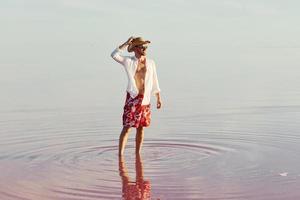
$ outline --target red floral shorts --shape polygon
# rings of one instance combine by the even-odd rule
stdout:
[[[151,117],[150,104],[146,105],[142,105],[143,95],[138,95],[137,97],[133,98],[131,97],[129,93],[127,93],[124,109],[123,116],[122,115],[123,121],[123,126],[126,127],[136,127],[134,128],[142,127],[146,127],[150,125]]]

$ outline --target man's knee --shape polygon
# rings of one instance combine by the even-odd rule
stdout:
[[[128,134],[130,130],[130,127],[123,127],[121,134],[124,135]]]
[[[144,129],[144,127],[140,127],[136,128],[137,133],[143,133]]]

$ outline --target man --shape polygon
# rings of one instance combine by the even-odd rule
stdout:
[[[114,50],[111,55],[113,59],[123,65],[127,74],[128,79],[127,92],[123,115],[123,128],[120,135],[119,142],[119,156],[122,156],[127,142],[129,132],[131,127],[136,128],[136,154],[140,154],[144,136],[144,127],[149,127],[151,118],[150,105],[150,97],[152,94],[156,96],[157,104],[156,103],[157,109],[160,109],[162,105],[160,94],[160,90],[154,61],[146,57],[146,50],[150,41],[144,40],[140,37],[130,37],[126,42]],[[128,52],[134,52],[134,56],[122,56],[121,53],[127,47]]]

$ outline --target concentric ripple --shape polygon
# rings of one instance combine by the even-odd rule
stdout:
[[[52,138],[44,142],[48,145],[40,145],[38,140],[25,143],[31,147],[23,151],[16,151],[9,154],[2,158],[1,170],[8,173],[13,173],[15,177],[7,176],[1,178],[7,179],[6,184],[22,188],[22,190],[13,190],[8,186],[1,187],[0,195],[8,199],[24,199],[28,198],[59,199],[117,199],[122,197],[122,177],[120,177],[120,161],[117,155],[118,151],[118,140],[107,140],[101,142],[115,145],[92,145],[96,141],[87,141],[83,142],[79,141],[71,134],[68,142],[57,142],[54,144],[50,144]],[[214,145],[196,143],[192,141],[161,140],[154,139],[145,141],[143,148],[143,156],[140,163],[144,163],[141,170],[145,172],[145,177],[160,178],[164,178],[175,177],[184,170],[190,173],[196,173],[197,167],[202,160],[210,158],[232,150],[232,149]],[[126,166],[123,170],[132,178],[134,184],[136,176],[136,162],[134,150],[134,141],[130,139],[126,148],[126,155],[123,161]],[[174,183],[165,190],[172,188],[176,190],[182,186]],[[60,141],[60,135],[56,139]],[[163,188],[162,184],[157,186]]]
[[[134,135],[130,135],[123,158],[118,156],[118,138],[119,130],[114,128],[112,118],[98,120],[101,115],[96,112],[65,112],[57,114],[53,111],[41,111],[24,114],[20,113],[6,113],[5,120],[1,120],[0,165],[0,199],[9,200],[67,200],[133,199],[140,195],[144,195],[145,199],[170,199],[174,200],[191,199],[208,199],[265,200],[296,199],[300,196],[298,188],[300,183],[298,144],[300,138],[296,131],[300,125],[290,123],[291,119],[297,117],[297,112],[291,112],[290,117],[272,119],[269,115],[270,110],[266,113],[261,111],[257,113],[253,111],[246,113],[186,117],[187,121],[170,134],[170,127],[175,127],[181,119],[170,118],[168,127],[157,129],[146,129],[145,139],[141,156],[135,156],[135,146]],[[289,134],[285,137],[284,130],[288,130]],[[288,129],[284,126],[289,123]],[[268,122],[263,120],[268,117]]]

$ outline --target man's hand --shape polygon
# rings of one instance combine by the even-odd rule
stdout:
[[[157,101],[157,109],[160,109],[162,105],[161,96],[160,98],[160,93],[159,92],[155,94]]]
[[[135,38],[132,36],[126,41],[126,42],[119,46],[120,49],[122,49],[126,47],[126,46],[131,44],[133,39]]]
[[[160,99],[158,99],[157,102],[157,109],[160,109],[162,105],[162,103]]]
[[[132,35],[125,43],[128,45],[132,44],[131,43],[134,38]]]

